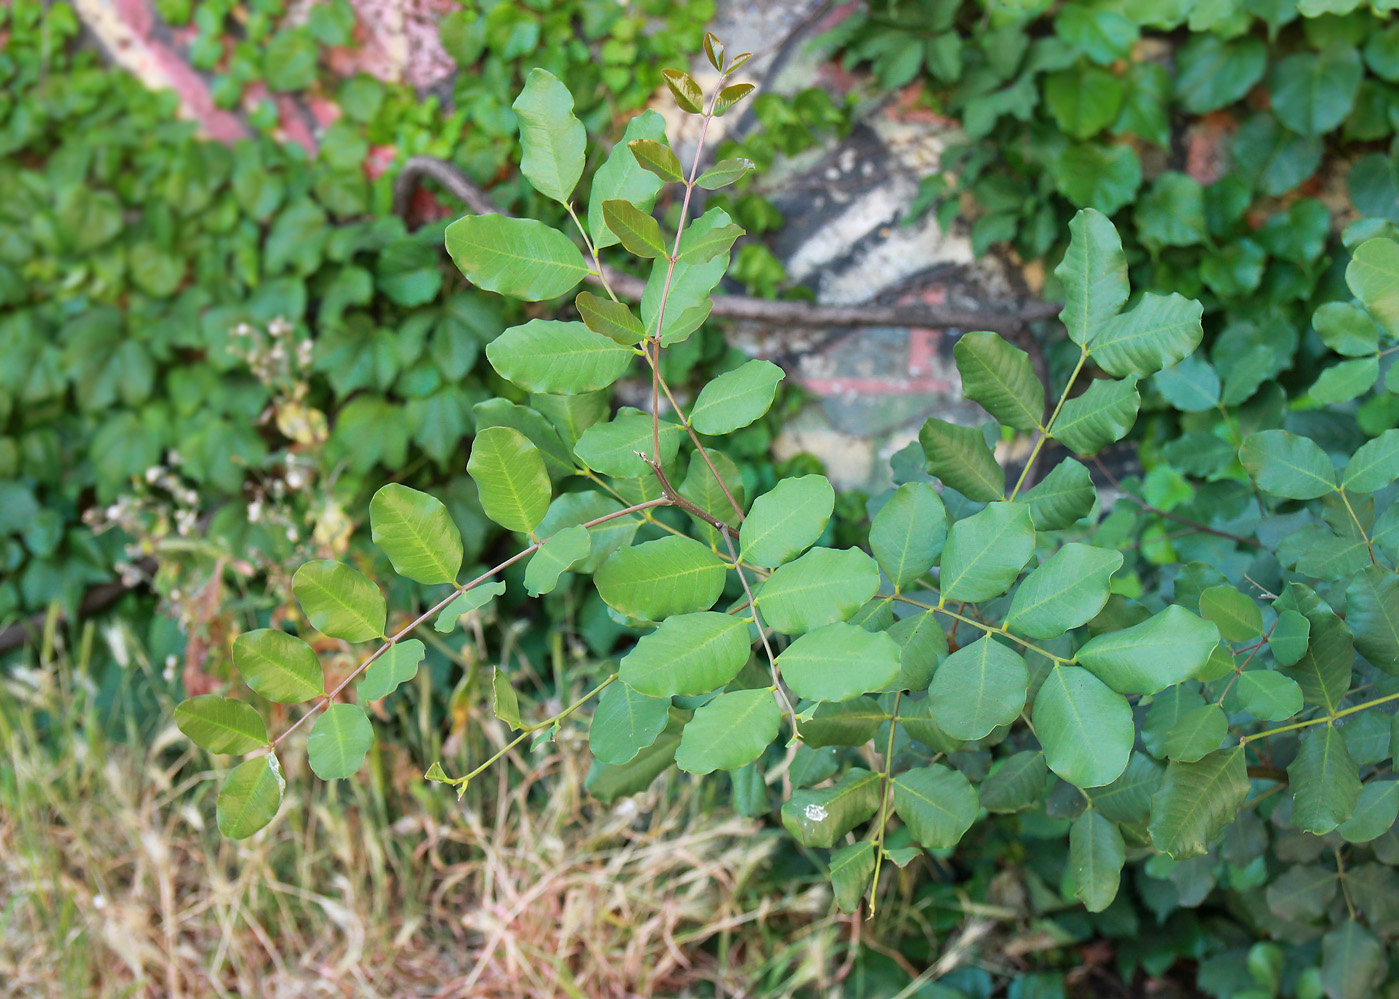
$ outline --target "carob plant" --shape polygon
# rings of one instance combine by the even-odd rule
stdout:
[[[462,584],[462,538],[441,501],[398,484],[385,485],[369,504],[373,540],[404,578],[446,588],[440,601],[390,635],[380,586],[348,564],[315,560],[297,571],[293,590],[311,626],[332,640],[379,645],[331,690],[311,645],[278,629],[253,630],[234,641],[233,659],[246,684],[265,699],[310,707],[273,739],[252,704],[221,696],[193,697],[176,710],[181,731],[212,753],[254,755],[227,776],[218,799],[218,826],[233,838],[251,836],[275,817],[284,788],[277,750],[307,723],[309,766],[324,780],[355,774],[375,738],[363,706],[415,676],[425,648],[410,633],[431,621],[444,633],[505,590],[502,573],[524,559],[523,586],[535,597],[586,574],[615,621],[637,637],[618,665],[601,667],[586,695],[540,720],[526,721],[507,675],[493,673],[493,711],[519,735],[466,775],[452,776],[434,762],[426,778],[460,788],[518,744],[549,737],[592,699],[590,791],[604,800],[643,789],[671,763],[696,776],[728,771],[737,800],[765,811],[771,787],[782,790],[781,821],[802,845],[827,849],[837,904],[875,907],[881,868],[954,847],[981,815],[1042,808],[1053,787],[1076,788],[1062,891],[1097,912],[1112,904],[1128,856],[1204,857],[1248,799],[1272,821],[1356,844],[1388,832],[1399,804],[1399,782],[1377,781],[1371,753],[1363,782],[1345,732],[1366,710],[1399,698],[1399,582],[1393,569],[1398,505],[1375,518],[1373,495],[1399,476],[1399,430],[1365,444],[1340,473],[1320,446],[1281,428],[1282,412],[1230,414],[1211,432],[1233,452],[1210,484],[1218,501],[1197,520],[1138,501],[1104,518],[1086,465],[1067,456],[1027,489],[1037,459],[1064,449],[1085,458],[1130,432],[1149,376],[1201,380],[1184,362],[1201,342],[1201,306],[1177,294],[1129,297],[1126,261],[1114,226],[1092,209],[1077,214],[1058,274],[1066,299],[1061,318],[1079,360],[1053,400],[1024,353],[991,331],[964,334],[954,348],[964,392],[995,418],[985,429],[928,419],[916,445],[894,457],[895,488],[872,503],[869,551],[824,547],[836,494],[821,474],[790,476],[749,502],[735,464],[715,445],[768,410],[783,371],[753,359],[707,383],[686,411],[664,376],[663,351],[698,330],[740,230],[720,208],[687,218],[692,192],[734,182],[751,164],[728,159],[699,172],[709,124],[753,89],[727,80],[744,63],[707,35],[704,49],[720,80],[708,94],[685,72],[665,74],[679,108],[701,120],[692,165],[683,169],[654,110],[636,117],[594,175],[585,213],[572,202],[585,164],[585,135],[566,87],[536,69],[516,102],[526,179],[567,211],[582,243],[534,219],[472,214],[446,228],[446,249],[475,286],[531,302],[553,300],[591,279],[600,291],[577,294],[578,321],[535,318],[505,331],[486,348],[491,365],[535,404],[502,403],[497,424],[478,428],[467,467],[489,519],[528,540],[520,552]],[[1346,323],[1394,332],[1399,245],[1379,238],[1358,250]],[[601,255],[616,245],[651,265],[638,310],[611,293]],[[651,411],[607,408],[603,393],[641,361],[649,372]],[[1035,435],[1025,470],[1010,484],[990,444],[1010,431]],[[1143,557],[1187,536],[1218,547],[1217,566]],[[669,235],[651,212],[664,183],[682,186],[677,230]],[[1352,915],[1335,947],[1360,955],[1375,941]],[[1271,550],[1315,542],[1297,561]],[[1349,604],[1344,621],[1317,588]]]

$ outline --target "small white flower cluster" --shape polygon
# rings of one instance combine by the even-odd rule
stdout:
[[[313,342],[308,336],[297,340],[295,326],[283,317],[276,317],[268,323],[265,330],[260,330],[245,322],[238,324],[231,329],[230,352],[248,365],[254,376],[264,384],[294,398],[302,398],[306,392],[305,373],[312,363],[314,349]]]

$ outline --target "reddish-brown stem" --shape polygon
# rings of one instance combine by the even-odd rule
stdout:
[[[446,608],[456,597],[474,588],[537,550],[541,544],[535,543],[460,587],[456,588],[447,596],[388,638],[384,644],[362,662],[324,697],[318,700],[286,729],[271,741],[273,749],[323,707],[327,707],[366,669],[412,631]],[[653,507],[672,504],[668,495],[601,516],[580,526],[588,528]]]

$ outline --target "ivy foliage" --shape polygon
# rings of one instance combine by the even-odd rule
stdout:
[[[228,146],[198,138],[195,124],[178,120],[173,93],[151,91],[80,46],[79,21],[70,4],[17,0],[0,10],[0,188],[0,338],[7,362],[0,369],[0,623],[58,604],[71,615],[89,587],[112,581],[114,568],[142,556],[118,530],[96,535],[80,521],[85,511],[114,510],[156,474],[180,495],[198,496],[200,516],[180,528],[185,558],[205,549],[185,537],[191,530],[226,555],[262,552],[268,562],[304,558],[302,545],[248,511],[264,494],[287,485],[293,461],[324,470],[324,496],[299,498],[311,526],[339,524],[391,472],[437,488],[451,505],[473,559],[493,540],[458,451],[478,425],[534,420],[552,401],[509,388],[503,404],[481,353],[509,323],[512,307],[451,277],[441,258],[441,226],[411,232],[391,211],[393,170],[371,178],[365,166],[379,147],[449,159],[482,180],[514,171],[515,93],[531,65],[547,65],[581,95],[578,110],[595,134],[609,134],[614,116],[642,105],[660,72],[631,70],[698,47],[706,4],[499,3],[466,5],[443,24],[444,47],[459,63],[456,110],[362,74],[340,80],[325,68],[334,50],[355,45],[355,12],[347,0],[312,5],[298,22],[281,1],[160,0],[156,11],[171,27],[188,28],[188,58],[210,75],[215,106],[245,114],[249,137]],[[310,351],[294,401],[247,367],[236,330],[287,323],[287,343]],[[342,115],[321,131],[317,155],[275,137],[279,114],[271,98],[253,100],[260,88],[333,102]],[[685,355],[667,359],[679,380],[698,360],[723,358],[722,342],[698,338]],[[523,184],[506,182],[493,192],[510,209],[537,209],[540,198]],[[751,435],[760,454],[768,432]]]
[[[499,375],[527,388],[544,378],[562,401],[536,422],[477,434],[469,469],[488,515],[524,545],[516,556],[465,583],[455,581],[458,543],[447,508],[430,496],[389,484],[369,506],[373,535],[394,566],[443,580],[448,590],[428,612],[389,634],[380,587],[348,566],[314,561],[298,572],[297,599],[322,635],[374,649],[334,691],[316,687],[311,646],[283,632],[251,632],[234,661],[247,682],[273,699],[309,683],[311,707],[274,740],[242,709],[215,698],[182,707],[182,730],[208,749],[272,749],[235,770],[220,795],[220,827],[243,837],[276,817],[280,742],[309,720],[313,769],[333,777],[350,773],[371,741],[362,703],[334,703],[353,681],[405,647],[408,630],[436,616],[439,631],[515,582],[485,584],[523,558],[531,592],[569,585],[597,593],[624,649],[619,666],[603,663],[587,695],[542,720],[523,719],[508,676],[494,674],[494,711],[517,735],[501,753],[460,777],[433,763],[427,779],[461,787],[514,745],[546,738],[595,696],[588,789],[604,801],[642,790],[670,765],[695,775],[729,772],[737,796],[774,810],[799,844],[824,851],[840,907],[878,906],[883,872],[1004,834],[990,827],[1067,841],[1044,891],[1081,902],[1107,934],[1131,859],[1145,903],[1160,916],[1201,902],[1216,885],[1237,895],[1253,930],[1303,947],[1252,950],[1233,994],[1292,995],[1365,996],[1383,972],[1394,829],[1399,797],[1387,776],[1399,659],[1398,431],[1319,433],[1315,410],[1214,396],[1183,467],[1157,463],[1105,516],[1083,461],[1133,430],[1145,395],[1172,381],[1207,399],[1223,381],[1200,351],[1202,305],[1177,293],[1134,292],[1117,228],[1093,208],[1076,213],[1056,276],[1064,292],[1063,325],[1076,361],[1056,386],[1038,386],[1028,356],[989,332],[968,335],[954,354],[968,392],[992,417],[991,435],[929,419],[918,442],[894,459],[895,489],[871,501],[869,548],[839,546],[829,531],[835,495],[821,475],[795,475],[753,491],[732,474],[722,429],[762,414],[773,397],[768,373],[732,378],[685,413],[662,374],[661,352],[692,332],[670,318],[702,307],[729,262],[727,243],[701,261],[684,259],[688,239],[732,230],[728,214],[714,207],[656,245],[646,208],[594,183],[609,230],[652,274],[640,306],[578,291],[577,319],[531,320],[501,333],[487,352]],[[519,134],[541,192],[568,209],[577,237],[526,219],[465,217],[444,234],[466,278],[573,293],[589,274],[609,293],[575,185],[585,165],[568,93],[541,70],[525,84],[534,105]],[[1358,246],[1347,272],[1355,342],[1386,367],[1399,244],[1379,235]],[[698,169],[677,169],[659,137],[617,144],[602,167],[613,176],[645,171],[690,193]],[[710,37],[706,47],[722,82],[707,95],[684,73],[666,76],[680,106],[711,117],[736,93],[727,78],[740,63]],[[584,401],[640,364],[669,413],[589,406]],[[987,441],[1020,429],[1035,441],[1019,475],[1007,476]],[[585,264],[559,272],[562,246]],[[696,426],[698,412],[714,414],[713,436]],[[1344,876],[1362,866],[1371,885]]]

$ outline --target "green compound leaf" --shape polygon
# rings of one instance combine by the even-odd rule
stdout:
[[[700,324],[709,311],[711,293],[728,268],[729,258],[728,253],[721,253],[703,263],[692,264],[681,259],[675,264],[666,299],[661,340],[663,346],[679,342],[688,337]],[[655,332],[669,267],[666,260],[657,260],[643,292],[641,306],[642,318],[648,331]],[[722,209],[714,208],[690,224],[681,238],[680,251],[683,259],[689,246],[705,240],[712,231],[722,229],[732,223],[730,218]]]
[[[1388,780],[1382,781],[1376,780],[1361,786],[1352,816],[1336,828],[1342,838],[1351,843],[1364,843],[1372,841],[1390,830],[1399,816],[1399,781]]]
[[[1390,673],[1399,672],[1399,577],[1377,565],[1369,565],[1351,581],[1346,590],[1346,622],[1354,637],[1355,648],[1373,664]]]
[[[603,202],[603,216],[607,226],[618,238],[627,251],[645,260],[668,256],[668,249],[662,236],[658,222],[650,215],[625,200],[615,199]]]
[[[778,656],[777,663],[788,686],[800,697],[814,701],[848,701],[868,691],[881,690],[898,676],[900,665],[900,649],[893,639],[883,632],[871,632],[855,625],[838,622],[814,630],[798,638]]]
[[[674,152],[660,141],[642,138],[627,141],[627,145],[639,166],[666,182],[679,182],[685,180],[681,165]],[[663,134],[659,138],[665,138]]]
[[[372,540],[388,557],[398,573],[421,584],[453,583],[461,567],[463,548],[460,533],[442,502],[434,497],[397,483],[390,483],[380,488],[369,503]]]
[[[1225,702],[1231,711],[1245,711],[1262,721],[1281,721],[1296,715],[1304,706],[1302,691],[1296,682],[1283,674],[1269,670],[1247,670],[1240,673]]]
[[[1346,271],[1347,284],[1375,321],[1391,335],[1399,334],[1399,242],[1384,237],[1368,240],[1356,248]]]
[[[612,301],[588,292],[581,292],[574,301],[584,323],[591,331],[607,337],[619,345],[630,346],[638,343],[646,337],[645,328],[625,303]]]
[[[721,595],[727,567],[707,546],[687,537],[670,536],[617,550],[594,576],[597,592],[608,605],[630,618],[659,621],[670,616],[708,610]]]
[[[1182,715],[1167,733],[1163,741],[1164,752],[1169,759],[1184,762],[1195,762],[1219,748],[1228,732],[1228,718],[1222,709],[1213,703],[1193,708]]]
[[[1293,792],[1293,823],[1300,829],[1318,836],[1328,833],[1353,816],[1361,786],[1357,765],[1352,758],[1340,731],[1328,724],[1315,729],[1303,737],[1297,757],[1288,768],[1289,783]]]
[[[908,827],[915,841],[927,849],[950,849],[956,845],[975,820],[979,807],[976,793],[963,773],[935,763],[930,766],[908,770],[894,778],[894,810]]]
[[[1259,637],[1263,631],[1263,622],[1261,609],[1251,598],[1229,586],[1215,586],[1205,589],[1200,596],[1200,615],[1217,626],[1222,637],[1230,642],[1243,642]]]
[[[1092,455],[1103,447],[1124,437],[1136,421],[1140,404],[1140,398],[1135,377],[1120,380],[1104,379],[1095,380],[1083,394],[1065,403],[1050,430],[1054,438],[1080,455]]]
[[[888,713],[871,697],[864,696],[843,702],[830,701],[818,704],[808,717],[803,703],[803,718],[800,731],[802,744],[814,749],[830,746],[860,746],[874,738],[878,729],[888,718]]]
[[[1064,459],[1049,472],[1042,481],[1019,498],[1030,507],[1033,522],[1038,530],[1049,531],[1066,529],[1089,514],[1097,500],[1097,493],[1089,472],[1083,464],[1073,459]]]
[[[952,524],[941,559],[941,589],[944,599],[975,602],[1000,595],[1010,588],[1034,550],[1035,532],[1028,506],[995,501],[978,513]]]
[[[1160,786],[1165,766],[1144,753],[1134,752],[1130,758],[1127,767],[1118,778],[1106,786],[1093,790],[1090,796],[1094,807],[1112,821],[1120,823],[1145,823],[1149,816],[1152,796]]]
[[[945,506],[933,487],[925,483],[906,483],[896,489],[872,520],[869,539],[871,548],[880,567],[896,588],[906,587],[933,567],[943,549],[947,533],[947,520]]]
[[[440,633],[450,633],[455,629],[461,617],[483,607],[497,596],[505,592],[507,585],[503,582],[480,583],[475,587],[460,594],[447,605],[439,615],[434,624],[434,629]]]
[[[1084,902],[1089,912],[1100,912],[1107,908],[1116,897],[1122,868],[1125,862],[1125,845],[1118,827],[1093,807],[1081,813],[1070,828],[1070,848],[1069,859],[1076,887],[1074,896]]]
[[[1291,499],[1314,499],[1336,490],[1335,472],[1329,457],[1315,442],[1283,430],[1268,430],[1252,434],[1246,438],[1240,450],[1240,460],[1262,490],[1275,496]]]
[[[370,664],[357,688],[357,695],[362,704],[391,695],[401,684],[414,680],[425,655],[425,647],[420,640],[411,639],[395,643],[381,656]]]
[[[1399,479],[1399,429],[1389,429],[1360,447],[1349,460],[1342,476],[1342,487],[1350,491],[1363,493],[1374,492]]]
[[[1353,106],[1363,73],[1360,53],[1355,48],[1337,46],[1315,53],[1310,52],[1293,54],[1275,63],[1270,76],[1271,107],[1281,122],[1296,133],[1316,136],[1335,129],[1349,114]]]
[[[210,752],[223,754],[240,755],[270,744],[263,719],[253,707],[245,702],[217,695],[202,695],[185,700],[176,707],[174,715],[177,726],[194,744]]]
[[[1082,346],[1090,345],[1108,319],[1116,315],[1127,299],[1129,290],[1126,261],[1119,236],[1107,217],[1095,209],[1084,209],[1077,213],[1069,225],[1071,239],[1063,260],[1055,271],[1065,290],[1065,305],[1060,315],[1071,341]]]
[[[920,429],[919,440],[925,456],[927,472],[973,500],[987,502],[1004,498],[1005,475],[979,429],[959,426],[931,416]]]
[[[1325,934],[1322,939],[1320,985],[1328,999],[1365,999],[1376,994],[1376,987],[1383,979],[1386,966],[1386,953],[1384,944],[1356,921],[1349,920],[1336,929]]]
[[[1138,625],[1094,637],[1080,649],[1077,655],[1078,662],[1115,690],[1124,694],[1152,694],[1191,678],[1202,669],[1219,640],[1219,632],[1213,623],[1206,621],[1178,605],[1172,605]]]
[[[318,560],[303,564],[293,576],[293,592],[312,626],[326,635],[352,642],[360,642],[383,636],[387,613],[384,595],[377,585],[365,575],[347,565],[333,560]]]
[[[700,174],[696,181],[696,185],[705,190],[716,190],[734,183],[755,168],[755,163],[745,158],[730,158],[720,161]]]
[[[1029,355],[992,332],[974,332],[963,335],[954,346],[954,357],[961,376],[964,395],[980,404],[1000,423],[1017,429],[1028,430],[1039,426],[1045,410],[1045,390],[1034,370]]]
[[[280,703],[298,703],[325,695],[323,671],[315,652],[301,639],[274,629],[260,629],[239,635],[233,644],[233,659],[235,667],[246,683],[261,696]]]
[[[520,170],[535,189],[553,200],[567,205],[581,175],[585,160],[586,133],[583,125],[573,114],[574,100],[567,87],[548,71],[537,67],[530,70],[523,89],[512,105],[518,120],[522,150]]]
[[[1034,638],[1054,638],[1086,623],[1098,614],[1107,602],[1111,577],[1123,564],[1121,552],[1070,542],[1028,575],[1015,592],[1005,623],[1007,627]]]
[[[755,760],[777,736],[782,715],[772,692],[766,689],[750,689],[722,693],[696,711],[692,720],[685,725],[675,759],[679,769],[702,776],[717,770],[735,770]]]
[[[914,614],[898,621],[886,631],[901,648],[901,673],[889,689],[914,691],[927,689],[936,667],[948,653],[947,636],[931,611]]]
[[[776,569],[755,595],[764,622],[779,631],[789,634],[800,634],[825,625],[850,619],[878,590],[879,574],[875,561],[858,549],[838,550],[826,548],[815,548],[799,558]]]
[[[547,419],[540,411],[500,398],[493,398],[472,407],[477,433],[496,426],[508,427],[521,433],[538,448],[553,482],[557,482],[576,473],[576,465],[570,447],[564,443],[552,419]],[[562,400],[561,410],[591,397],[587,396],[536,396],[534,400],[547,405],[544,400]]]
[[[801,554],[821,537],[833,512],[835,499],[834,491],[825,476],[813,474],[780,480],[770,491],[756,498],[740,530],[740,557],[751,565],[770,568],[778,566]]]
[[[597,759],[609,765],[619,766],[629,763],[643,750],[652,745],[667,725],[670,703],[668,698],[647,696],[620,682],[613,682],[602,692],[592,719],[589,735],[589,748]]]
[[[872,840],[863,840],[841,847],[832,853],[829,863],[829,869],[835,901],[841,912],[848,913],[856,912],[873,875],[875,863],[875,845]]]
[[[591,425],[580,437],[574,449],[575,454],[589,469],[619,478],[633,478],[651,474],[651,469],[639,454],[654,457],[656,435],[651,415],[624,406],[610,421]],[[664,465],[674,460],[678,452],[683,429],[662,419],[659,424],[660,461]]]
[[[613,149],[593,177],[588,207],[588,227],[594,245],[598,250],[618,243],[618,237],[607,227],[601,208],[605,201],[617,199],[629,202],[643,211],[649,211],[661,187],[661,180],[653,173],[643,168],[630,147],[632,141],[645,140],[668,152],[663,143],[665,139],[665,124],[663,115],[648,109],[628,123],[622,139]]]
[[[748,623],[740,617],[706,611],[669,617],[654,631],[642,637],[621,662],[619,673],[625,683],[642,694],[660,698],[706,694],[729,683],[748,661],[750,650]]]
[[[346,778],[356,773],[362,766],[366,755],[374,741],[373,729],[362,708],[355,704],[338,703],[330,706],[315,723],[307,742],[308,758],[311,769],[323,780]]]
[[[531,393],[578,394],[606,388],[627,372],[635,351],[589,329],[586,323],[536,319],[508,329],[486,347],[487,358],[498,373]]]
[[[1020,811],[1038,803],[1044,798],[1048,771],[1042,751],[1022,751],[1005,759],[995,766],[979,787],[980,804],[990,812],[1006,814]]]
[[[1028,686],[1028,673],[1023,659],[1009,648],[988,635],[970,645],[950,654],[936,670],[929,691],[932,719],[949,735],[961,740],[976,740],[986,737],[995,727],[1013,722],[1024,709]]]
[[[1350,302],[1331,302],[1318,307],[1313,314],[1313,326],[1327,347],[1344,356],[1358,357],[1372,355],[1379,349],[1379,330],[1365,310]]]
[[[1165,776],[1151,800],[1150,837],[1157,849],[1178,860],[1204,855],[1213,841],[1234,818],[1248,795],[1249,785],[1242,746],[1217,751],[1194,763],[1171,762],[1167,767]]]
[[[582,562],[591,553],[591,540],[587,529],[578,524],[563,529],[546,539],[530,560],[525,571],[524,584],[531,597],[536,597],[554,590],[561,574]]]
[[[567,293],[587,276],[590,270],[581,252],[567,236],[534,219],[516,219],[495,214],[463,217],[445,229],[446,249],[458,267],[470,282],[480,288],[527,301],[544,301]]]
[[[1308,392],[1310,399],[1317,403],[1330,406],[1350,401],[1364,393],[1374,385],[1379,373],[1379,366],[1377,357],[1351,359],[1335,364],[1322,371]]]
[[[1035,732],[1043,747],[1047,766],[1067,782],[1081,788],[1097,787],[1111,783],[1123,772],[1130,755],[1135,735],[1131,709],[1124,697],[1110,689],[1085,669],[1072,666],[1058,666],[1051,671],[1035,697],[1032,718]]]
[[[234,769],[219,791],[216,810],[217,826],[222,834],[232,839],[245,839],[263,828],[276,816],[286,786],[277,756],[268,754],[244,762]]]
[[[778,365],[766,360],[750,360],[735,369],[720,375],[708,382],[700,392],[690,414],[691,425],[701,434],[722,435],[749,425],[764,415],[771,406],[778,384],[786,375]]]
[[[855,827],[873,817],[879,806],[881,776],[856,766],[842,776],[835,784],[827,788],[797,790],[781,808],[783,826],[803,845],[814,847],[831,847]]]
[[[1089,345],[1092,358],[1107,372],[1117,377],[1132,376],[1145,377],[1177,363],[1193,352],[1203,339],[1202,305],[1177,294],[1164,296],[1148,292],[1132,310],[1107,320]]]
[[[697,265],[706,263],[720,254],[728,254],[737,238],[745,234],[745,230],[734,223],[720,227],[712,228],[695,237],[689,238],[682,236],[679,260],[687,264]]]
[[[548,510],[552,494],[552,487],[542,456],[534,444],[518,431],[508,427],[491,427],[479,432],[474,439],[467,467],[468,474],[477,487],[481,506],[487,517],[507,530],[528,534],[540,524]]]

